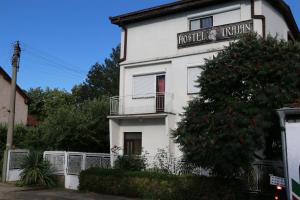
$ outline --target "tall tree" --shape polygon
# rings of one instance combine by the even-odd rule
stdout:
[[[27,94],[30,98],[29,113],[41,121],[38,127],[32,129],[25,138],[24,143],[33,146],[37,149],[43,149],[82,151],[109,152],[109,139],[107,114],[109,114],[109,102],[107,96],[118,95],[119,75],[119,62],[120,48],[118,45],[112,52],[109,58],[105,59],[104,64],[95,63],[90,70],[87,75],[86,81],[73,87],[72,94],[66,91],[57,89],[48,89],[44,90],[40,88],[30,89]]]
[[[64,90],[60,90],[56,88],[53,89],[47,88],[45,90],[39,87],[37,88],[32,88],[26,93],[29,97],[30,101],[29,102],[29,114],[33,115],[34,116],[39,120],[43,121],[48,115],[58,108],[65,105],[70,105],[74,103],[75,102],[73,97],[72,94]]]
[[[115,47],[117,48],[113,48],[109,58],[106,58],[103,64],[95,63],[88,72],[86,80],[81,84],[77,85],[73,87],[72,92],[75,97],[77,102],[81,102],[85,100],[90,100],[98,98],[102,96],[112,96],[118,94],[119,82],[119,64],[120,50],[120,46]]]
[[[108,99],[104,98],[102,99],[96,99],[92,101],[86,101],[79,105],[75,105],[63,106],[58,109],[50,114],[40,126],[43,133],[43,141],[47,141],[47,150],[66,150],[73,151],[96,152],[109,152],[109,143],[108,122],[107,117],[109,110]]]
[[[199,80],[200,94],[189,103],[174,135],[176,141],[180,144],[187,159],[191,161],[200,163],[203,167],[211,169],[214,173],[225,176],[233,176],[238,174],[241,169],[246,169],[255,157],[260,157],[256,150],[264,149],[266,158],[281,157],[279,146],[274,144],[280,144],[280,130],[275,110],[300,99],[300,43],[289,43],[269,37],[266,39],[260,38],[256,35],[245,35],[239,41],[232,43],[211,60],[207,60]]]

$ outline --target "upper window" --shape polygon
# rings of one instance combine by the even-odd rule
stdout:
[[[197,30],[203,28],[208,28],[213,26],[213,17],[211,16],[209,17],[194,19],[190,20],[190,28],[191,32],[193,30]]]
[[[150,97],[154,97],[155,89],[155,77],[152,73],[152,75],[148,75],[134,76],[133,79],[133,98],[139,98]]]
[[[157,74],[137,75],[133,76],[133,98],[144,98],[155,97],[156,94],[164,94],[165,92],[165,75],[161,73]]]
[[[189,67],[187,71],[187,92],[188,94],[192,94],[199,93],[200,89],[198,85],[200,85],[197,82],[198,79],[201,74],[202,69],[198,67]]]

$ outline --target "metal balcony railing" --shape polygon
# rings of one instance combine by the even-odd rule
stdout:
[[[113,115],[119,115],[140,114],[146,114],[157,113],[172,112],[172,108],[173,94],[167,93],[150,93],[152,94],[135,95],[119,96],[111,97],[110,100],[110,114]]]

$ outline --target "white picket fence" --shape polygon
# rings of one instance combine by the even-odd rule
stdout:
[[[43,154],[43,158],[48,161],[49,161],[53,169],[55,175],[62,176],[64,180],[64,184],[65,188],[70,189],[77,190],[79,185],[79,175],[81,171],[92,167],[111,168],[114,164],[114,162],[117,157],[115,154],[99,153],[71,152],[63,151],[45,151]],[[167,173],[180,175],[181,174],[192,174],[200,176],[210,176],[209,170],[205,170],[199,165],[194,164],[182,161],[180,158],[174,158],[167,156],[162,157],[152,156],[147,156],[145,160],[146,162],[146,167],[148,171],[157,171]],[[252,170],[249,171],[249,174],[245,174],[248,182],[249,191],[254,192],[263,192],[268,190],[269,186],[269,175],[283,176],[282,162],[268,161],[257,161],[252,164]],[[16,150],[10,150],[8,153],[8,163],[6,175],[8,182],[20,180],[20,175],[22,171],[21,166],[22,161],[28,154],[30,150],[23,150],[20,149]]]
[[[49,161],[53,168],[55,174],[64,176],[64,180],[65,188],[70,189],[77,190],[79,185],[79,175],[81,171],[92,167],[111,168],[111,155],[103,153],[91,153],[77,152],[55,151],[44,151],[44,159]]]
[[[28,155],[29,151],[30,150],[20,149],[15,149],[13,150],[9,150],[8,153],[8,158],[6,176],[6,180],[7,182],[11,182],[20,180],[20,174],[22,173],[21,164],[25,157]]]

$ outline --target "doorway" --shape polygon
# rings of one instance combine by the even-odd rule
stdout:
[[[142,133],[140,132],[125,132],[124,135],[124,155],[141,155],[142,151]]]

